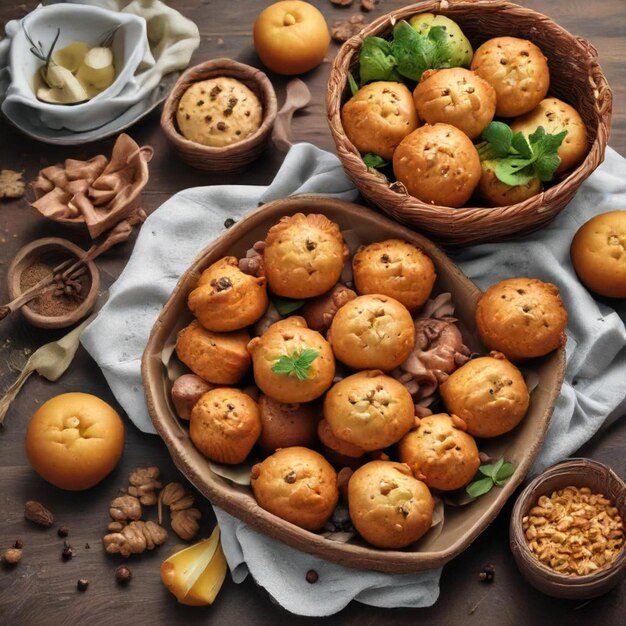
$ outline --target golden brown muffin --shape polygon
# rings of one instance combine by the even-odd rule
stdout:
[[[431,525],[434,506],[434,501],[428,487],[421,481],[413,477],[407,464],[386,461],[372,461],[357,469],[349,480],[348,489],[349,514],[354,527],[365,540],[376,547],[390,549],[402,548],[416,541],[428,531]]]
[[[265,276],[255,277],[240,271],[236,256],[227,256],[214,263],[201,274],[197,286],[188,296],[188,306],[201,324],[210,331],[223,332],[238,330],[254,323],[262,316],[268,305]]]
[[[476,322],[478,331],[483,343],[487,348],[501,352],[509,359],[514,361],[542,356],[566,344],[565,330],[567,325],[568,316],[556,286],[536,279],[526,278],[510,278],[493,285],[481,296],[476,309]]]
[[[231,145],[244,139],[255,133],[261,125],[263,115],[262,106],[257,96],[242,82],[230,77],[217,77],[192,84],[182,96],[178,105],[176,117],[178,127],[183,136],[190,140],[203,145],[214,147],[222,147]]]
[[[321,214],[306,214],[299,213],[292,216],[284,217],[268,231],[264,253],[265,270],[270,289],[277,295],[295,299],[310,298],[321,295],[330,290],[339,280],[348,251],[343,239],[338,225]]]
[[[407,359],[415,343],[415,330],[413,320],[407,308],[396,300],[385,295],[374,294],[357,297],[340,308],[334,317],[327,335],[336,358],[354,369],[379,369],[385,371],[393,370]]]
[[[194,406],[191,412],[189,432],[191,440],[204,456],[217,463],[230,464],[243,463],[260,435],[262,427],[258,406],[250,396],[235,388],[217,388],[206,392]]]
[[[332,514],[338,500],[337,474],[331,465],[319,453],[304,447],[291,447],[279,450],[260,463],[253,466],[251,476],[251,484],[254,495],[259,505],[271,513],[300,527],[314,531],[322,527]]]
[[[390,160],[395,149],[402,139],[419,125],[414,103],[408,88],[402,83],[386,81],[377,81],[364,86],[347,102],[343,105],[341,113],[342,124],[347,137],[361,154],[373,153]]]
[[[511,186],[504,183],[498,179],[495,173],[495,161],[489,160],[485,160],[481,162],[482,172],[478,187],[478,191],[486,206],[493,207],[507,206],[521,202],[541,192],[543,188],[541,181],[537,178],[535,178],[525,185],[519,185]]]
[[[541,50],[530,41],[513,37],[499,37],[488,40],[475,51],[470,68],[493,86],[496,93],[496,115],[502,117],[513,117],[527,113],[536,107],[547,94],[550,82],[550,76],[547,61]]]
[[[343,305],[357,297],[356,293],[341,283],[337,283],[330,291],[323,295],[307,301],[302,310],[302,315],[305,319],[309,328],[322,332],[325,332],[329,327],[336,313]]]
[[[398,445],[400,461],[408,465],[416,477],[424,481],[428,487],[445,491],[458,489],[469,483],[475,475],[480,465],[479,452],[474,438],[466,433],[466,425],[460,418],[443,413],[420,418],[419,426],[405,435]]]
[[[441,396],[449,413],[459,416],[467,426],[467,431],[473,436],[486,438],[499,436],[513,429],[525,416],[529,403],[529,393],[521,372],[500,353],[493,352],[490,356],[473,359],[454,372],[440,387]]]
[[[335,373],[335,360],[330,346],[320,333],[307,328],[303,317],[293,316],[273,324],[261,337],[256,337],[249,342],[248,349],[252,357],[254,375],[257,386],[268,396],[282,403],[302,403],[309,402],[321,396],[331,386]],[[287,372],[282,366],[286,360],[292,361],[304,358],[308,363],[307,354],[313,358],[304,370],[297,368]]]
[[[351,375],[336,383],[328,392],[325,398],[323,408],[324,417],[337,438],[357,446],[366,451],[380,450],[398,441],[415,424],[414,407],[411,395],[401,383],[377,370],[368,370]]]
[[[360,248],[353,257],[352,265],[354,282],[357,290],[360,294],[383,294],[396,299],[412,312],[422,306],[429,297],[436,279],[435,268],[430,258],[413,244],[397,239],[391,239],[380,242],[376,242]]]
[[[475,73],[463,68],[456,67],[447,69],[427,70],[413,92],[413,96],[419,119],[429,124],[444,123],[454,126],[465,133],[471,139],[477,138],[494,117],[496,105],[496,92],[490,84]]]
[[[463,132],[451,125],[438,123],[434,125],[425,125],[414,131],[403,140],[394,152],[393,167],[396,179],[405,186],[409,194],[427,203],[448,207],[460,207],[468,201],[479,181],[481,174],[480,160],[476,149],[469,138]]]
[[[611,211],[595,216],[579,228],[572,242],[570,252],[573,265],[581,281],[591,290],[601,295],[613,298],[626,298],[626,211]]]
[[[289,404],[281,403],[261,393],[258,402],[262,426],[262,432],[257,444],[266,452],[271,453],[280,448],[295,446],[311,447],[315,445],[317,437],[317,426],[321,416],[321,407],[312,403],[299,404],[293,403]]]
[[[541,125],[548,134],[557,134],[566,129],[567,133],[558,151],[561,162],[556,172],[560,173],[572,169],[581,163],[588,151],[586,126],[578,112],[570,105],[554,97],[550,97],[543,100],[530,112],[512,122],[511,129],[515,132],[521,132],[526,136],[531,135]]]
[[[343,457],[348,457],[352,459],[356,459],[361,457],[365,454],[365,450],[353,444],[338,438],[333,432],[326,419],[322,419],[319,423],[317,433],[322,444],[329,450],[334,453]]]
[[[211,383],[225,385],[230,385],[238,383],[246,373],[250,364],[250,356],[247,350],[247,346],[250,339],[249,333],[244,330],[237,331],[230,333],[215,333],[207,330],[200,325],[199,321],[195,320],[178,333],[176,351],[178,358],[197,375],[201,378]]]

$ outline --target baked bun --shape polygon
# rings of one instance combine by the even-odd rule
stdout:
[[[513,429],[525,416],[529,403],[529,393],[521,372],[501,354],[494,352],[489,356],[473,359],[454,372],[440,387],[440,392],[449,413],[457,415],[465,422],[468,432],[473,436],[486,438],[499,436]]]
[[[536,279],[526,278],[512,278],[498,282],[485,291],[478,302],[476,310],[476,324],[482,342],[489,349],[501,352],[509,359],[514,361],[542,356],[565,345],[566,339],[565,331],[568,317],[556,286]]]
[[[400,461],[407,464],[415,476],[424,481],[428,487],[445,491],[458,489],[469,483],[475,475],[480,465],[479,452],[474,438],[466,433],[466,425],[460,418],[443,413],[420,418],[418,427],[405,435],[398,445]]]
[[[263,256],[269,287],[277,295],[295,299],[310,298],[321,295],[330,290],[339,280],[348,251],[345,245],[338,225],[321,214],[306,214],[298,213],[292,216],[284,217],[268,231]]]
[[[318,425],[318,437],[325,448],[333,453],[342,457],[347,457],[351,459],[357,459],[361,457],[365,454],[365,450],[358,446],[338,438],[333,432],[326,419],[322,419]]]
[[[490,84],[474,72],[458,67],[429,71],[424,72],[420,81],[413,93],[414,102],[419,118],[428,124],[445,123],[454,126],[463,132],[471,139],[476,139],[493,119],[496,107],[496,92]]]
[[[354,281],[357,291],[361,294],[383,294],[396,299],[410,311],[414,311],[423,305],[429,297],[436,279],[435,268],[430,258],[413,244],[397,239],[390,239],[380,242],[376,242],[360,248],[353,257],[352,264]]]
[[[483,160],[481,163],[482,172],[478,187],[479,194],[486,206],[491,207],[509,206],[526,200],[542,191],[543,187],[541,181],[537,178],[531,179],[527,184],[511,186],[499,180],[495,173],[496,161],[492,160]]]
[[[390,160],[395,149],[402,139],[418,127],[418,119],[410,90],[402,83],[386,81],[377,81],[362,87],[342,108],[341,115],[342,123],[346,136],[361,154],[373,153]]]
[[[280,448],[295,446],[313,447],[317,439],[317,426],[321,416],[321,407],[313,403],[297,404],[289,404],[281,403],[261,393],[258,402],[262,426],[262,432],[257,444],[266,452],[271,453]]]
[[[279,517],[305,529],[314,531],[320,529],[331,516],[338,501],[337,475],[332,466],[319,453],[304,447],[290,447],[279,450],[260,463],[253,466],[251,474],[251,486],[258,504],[264,509]]]
[[[372,294],[357,297],[340,308],[334,317],[327,335],[336,358],[354,369],[380,369],[386,372],[395,369],[408,357],[415,343],[415,328],[409,311],[397,300],[384,295]]]
[[[250,364],[250,357],[247,348],[250,337],[247,331],[241,330],[230,333],[215,333],[207,330],[200,325],[199,321],[195,320],[178,333],[176,351],[178,358],[197,375],[208,382],[223,385],[237,384],[246,373]]]
[[[415,423],[413,400],[409,392],[401,383],[377,370],[368,370],[351,375],[336,383],[326,394],[323,407],[324,417],[336,437],[361,448],[367,452],[382,449],[398,441]]]
[[[204,456],[213,461],[225,464],[239,464],[245,460],[261,433],[261,421],[258,407],[252,398],[237,388],[217,388],[206,392],[194,406],[191,412],[189,434],[193,443]]]
[[[434,501],[428,487],[421,481],[413,477],[408,465],[387,461],[372,461],[362,466],[353,473],[349,481],[348,490],[349,514],[354,527],[365,540],[376,547],[390,549],[402,548],[416,541],[428,531],[431,525],[434,508]]]
[[[496,117],[513,117],[527,113],[536,107],[547,94],[550,82],[550,76],[547,61],[541,50],[530,41],[513,37],[497,37],[487,41],[475,51],[470,68],[495,88],[496,96]]]
[[[434,125],[425,125],[412,132],[399,145],[393,155],[393,168],[396,179],[406,187],[408,193],[426,203],[449,207],[460,207],[468,201],[479,181],[481,174],[480,160],[476,149],[470,139],[463,132],[451,125],[438,123]]]
[[[217,332],[226,332],[241,329],[256,322],[263,314],[268,304],[265,276],[255,277],[240,271],[236,257],[229,256],[221,259],[202,272],[196,287],[190,294],[188,298],[189,309],[206,329]]]
[[[330,346],[320,333],[307,328],[303,317],[293,316],[272,324],[261,337],[256,337],[249,342],[248,349],[252,357],[254,375],[256,383],[263,393],[282,403],[302,403],[309,402],[321,396],[331,386],[335,373],[335,360]],[[282,372],[277,364],[282,357],[296,358],[306,350],[312,350],[318,353],[303,374],[304,378],[297,377],[296,371]]]
[[[178,105],[176,116],[177,125],[183,136],[193,142],[212,147],[222,147],[231,145],[248,137],[257,131],[261,125],[263,115],[262,106],[257,96],[244,83],[229,77],[217,77],[192,84],[183,94]]]
[[[614,298],[626,298],[626,210],[603,213],[592,218],[579,228],[572,242],[570,252],[573,265],[581,281],[591,290],[601,295]]]
[[[555,172],[560,173],[572,169],[582,162],[588,150],[586,127],[579,113],[570,105],[554,97],[543,99],[532,111],[513,121],[511,125],[512,132],[521,132],[526,136],[532,135],[540,125],[549,134],[557,134],[566,129],[567,133],[558,150],[558,155],[561,159],[561,163]]]

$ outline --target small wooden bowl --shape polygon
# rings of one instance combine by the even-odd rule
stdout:
[[[161,126],[165,134],[172,143],[182,160],[193,167],[207,172],[232,173],[241,171],[264,151],[268,143],[277,112],[277,103],[275,91],[267,76],[258,69],[227,58],[222,58],[209,61],[193,67],[184,72],[172,89],[165,102],[161,118]],[[186,139],[179,131],[176,124],[176,113],[180,99],[187,89],[194,83],[216,77],[231,77],[242,82],[256,94],[263,107],[263,121],[258,130],[248,137],[232,145],[223,147],[210,147]]]
[[[538,476],[522,491],[513,508],[510,525],[510,546],[521,573],[533,587],[548,595],[560,598],[583,600],[594,598],[606,593],[618,583],[626,563],[626,545],[622,545],[621,551],[612,563],[608,566],[591,574],[582,576],[569,576],[558,573],[544,566],[532,552],[528,546],[522,527],[522,519],[536,503],[539,497],[568,486],[587,487],[612,499],[619,511],[622,520],[626,520],[626,484],[608,467],[596,461],[581,458],[568,460],[553,466]]]
[[[71,242],[61,238],[44,238],[33,241],[21,248],[17,253],[9,268],[7,276],[9,295],[12,301],[22,293],[21,284],[21,278],[23,271],[37,261],[52,256],[69,256],[77,258],[84,256],[85,251]],[[83,319],[92,311],[96,301],[100,284],[100,273],[94,261],[87,261],[87,266],[91,283],[89,291],[80,305],[75,309],[65,314],[53,317],[37,313],[27,304],[21,307],[21,312],[29,323],[37,327],[47,329],[57,329],[71,326]]]

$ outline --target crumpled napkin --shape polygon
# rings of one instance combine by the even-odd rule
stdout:
[[[358,196],[336,157],[309,144],[297,144],[291,149],[270,187],[220,186],[191,188],[175,195],[150,216],[141,231],[125,270],[110,291],[110,297],[97,318],[82,335],[82,343],[100,366],[112,390],[132,421],[144,432],[155,432],[145,407],[139,362],[151,328],[178,279],[200,250],[223,231],[225,218],[240,218],[261,203],[296,193],[321,193],[353,201]],[[608,148],[605,161],[584,184],[568,207],[549,226],[517,241],[472,246],[451,255],[464,271],[483,288],[505,276],[534,276],[558,284],[569,312],[566,378],[543,445],[533,469],[533,474],[574,452],[609,420],[626,413],[626,328],[614,309],[597,302],[578,281],[569,260],[568,247],[577,227],[598,212],[626,207],[626,183],[623,158]],[[222,529],[223,548],[235,581],[243,580],[247,571],[285,608],[294,613],[319,616],[338,611],[352,599],[379,607],[426,607],[437,601],[440,570],[399,576],[353,570],[306,555],[259,534],[222,511],[215,510]],[[314,585],[302,583],[308,568],[319,572],[319,581]]]
[[[136,73],[119,93],[103,102],[94,103],[93,112],[86,116],[76,116],[64,119],[63,126],[70,130],[82,132],[98,127],[122,114],[127,109],[147,97],[159,84],[164,75],[187,67],[200,42],[199,30],[196,24],[160,0],[68,0],[68,3],[91,5],[135,15],[145,19],[147,28],[147,52]],[[7,96],[1,107],[9,117],[26,118],[28,123],[56,128],[61,126],[55,116],[43,110],[25,107],[20,102],[10,103],[10,75],[8,70],[11,39],[9,35],[14,29],[7,26],[7,38],[0,42],[0,101]],[[107,120],[103,121],[102,107],[106,107]]]
[[[109,161],[104,155],[98,155],[87,161],[66,159],[63,166],[58,165],[46,167],[40,171],[38,177],[31,185],[36,198],[32,205],[43,215],[52,219],[63,219],[78,223],[85,222],[90,235],[94,239],[140,208],[141,193],[149,178],[148,163],[153,155],[153,149],[149,146],[140,147],[131,137],[123,133],[118,136]]]

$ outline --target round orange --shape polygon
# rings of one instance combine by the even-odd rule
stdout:
[[[298,0],[285,0],[273,4],[265,8],[256,19],[253,30],[254,45],[261,60],[269,69],[279,74],[292,75],[304,73],[318,66],[323,60],[330,42],[330,36],[327,24],[321,12],[311,4]]]
[[[45,402],[32,416],[26,434],[26,454],[34,470],[43,478],[59,488],[74,491],[84,490],[94,486],[107,476],[117,464],[123,451],[124,441],[124,426],[118,413],[108,404],[94,395],[76,392],[58,395]]]

